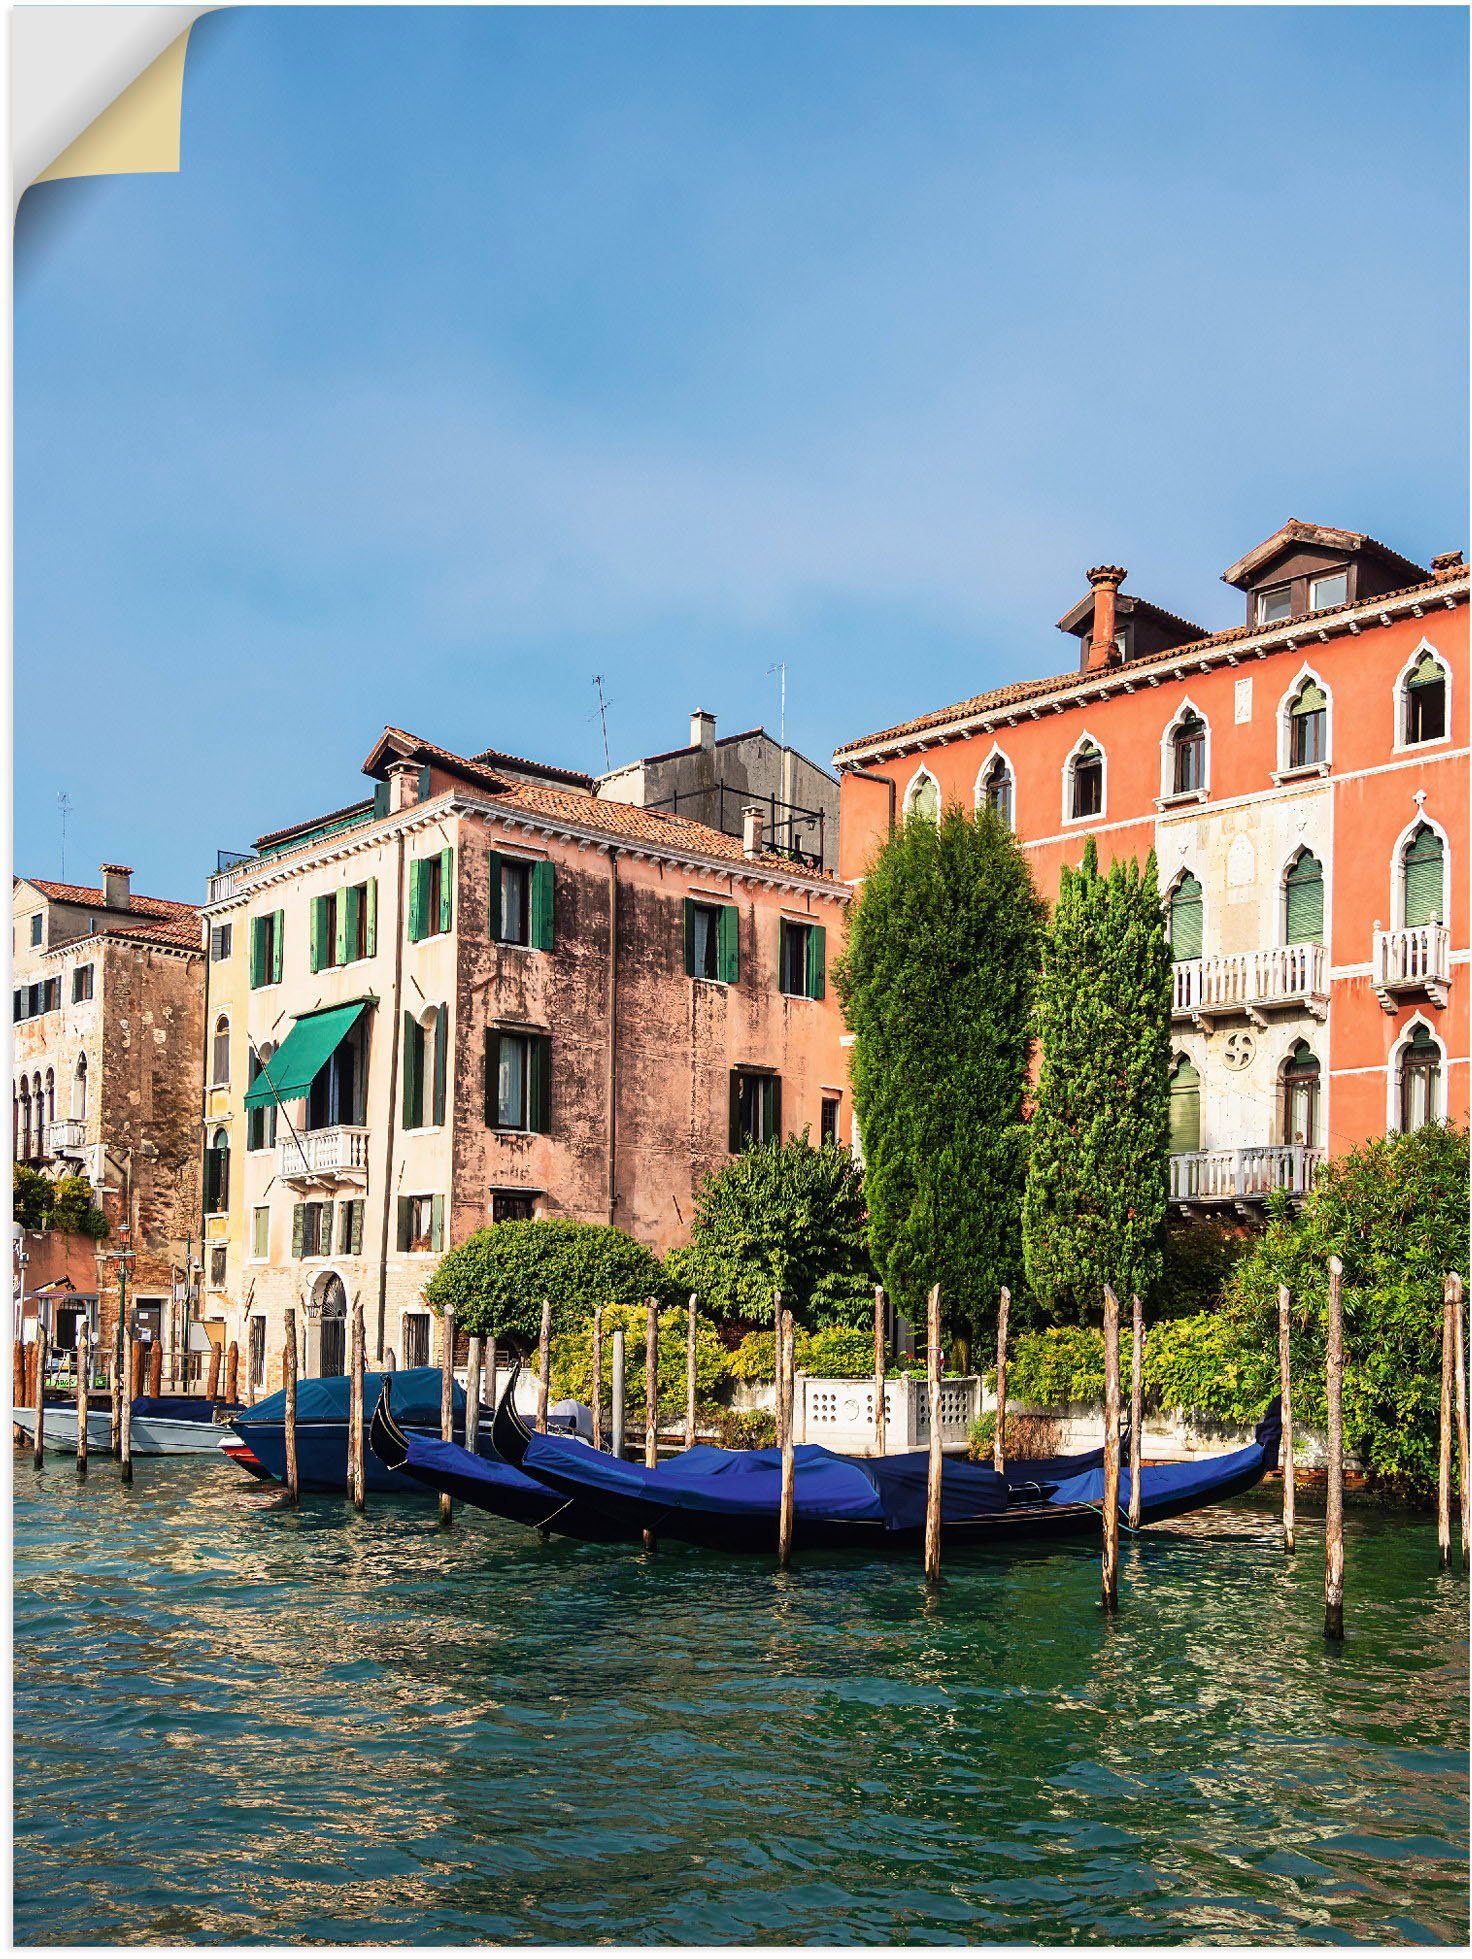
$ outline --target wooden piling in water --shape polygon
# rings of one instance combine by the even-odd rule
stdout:
[[[1120,1440],[1119,1303],[1111,1287],[1104,1286],[1104,1436],[1101,1585],[1101,1602],[1105,1612],[1114,1613],[1118,1606],[1118,1571]]]
[[[135,1336],[132,1340],[129,1372],[130,1394],[135,1399],[143,1395],[145,1384],[145,1370],[147,1359],[145,1344]]]
[[[1010,1305],[1010,1289],[1003,1285],[1000,1289],[997,1322],[996,1362],[996,1409],[993,1454],[993,1467],[999,1474],[1003,1471],[1005,1463],[1006,1377],[1008,1328]]]
[[[220,1381],[222,1358],[222,1350],[219,1345],[211,1345],[207,1392],[207,1397],[213,1404],[220,1400]]]
[[[652,1295],[647,1301],[646,1309],[645,1372],[645,1466],[651,1469],[657,1467],[658,1417],[658,1303]]]
[[[791,1310],[781,1307],[779,1294],[776,1315],[776,1336],[778,1437],[781,1454],[778,1555],[779,1568],[786,1569],[790,1566],[795,1520],[795,1464],[794,1441],[795,1376],[795,1332]]]
[[[1325,1372],[1326,1424],[1325,1606],[1324,1631],[1326,1639],[1337,1641],[1343,1638],[1344,1551],[1343,1540],[1343,1368],[1342,1261],[1334,1254],[1329,1261],[1328,1312]]]
[[[1139,1530],[1142,1511],[1142,1463],[1143,1385],[1145,1338],[1142,1306],[1138,1294],[1133,1294],[1131,1303],[1132,1323],[1132,1362],[1129,1453],[1130,1493],[1128,1508],[1128,1523],[1131,1530]]]
[[[132,1447],[132,1400],[131,1385],[134,1375],[135,1345],[133,1333],[125,1325],[123,1334],[124,1344],[125,1376],[129,1391],[125,1391],[120,1409],[120,1435],[119,1456],[121,1481],[130,1485],[133,1478]]]
[[[548,1428],[550,1373],[551,1308],[549,1300],[545,1299],[542,1304],[538,1351],[538,1388],[536,1424],[539,1432],[546,1433]]]
[[[239,1350],[237,1341],[231,1340],[228,1346],[226,1358],[226,1380],[225,1389],[227,1405],[234,1407],[238,1402]]]
[[[464,1424],[464,1445],[471,1454],[477,1453],[479,1417],[482,1387],[482,1340],[480,1336],[471,1336],[468,1346],[466,1397],[466,1410]]]
[[[44,1393],[45,1367],[48,1339],[45,1327],[41,1324],[38,1309],[36,1338],[34,1345],[35,1382],[33,1400],[35,1427],[32,1441],[33,1465],[37,1470],[41,1469],[44,1459]]]
[[[595,1450],[601,1450],[603,1442],[602,1403],[601,1377],[602,1373],[602,1319],[603,1309],[600,1304],[594,1310],[592,1333],[592,1390],[591,1407],[592,1445]]]
[[[151,1398],[158,1398],[162,1391],[162,1373],[163,1351],[162,1342],[159,1338],[151,1343],[148,1350],[148,1392]]]
[[[90,1385],[90,1345],[85,1325],[79,1332],[76,1353],[77,1374],[76,1395],[77,1440],[76,1458],[78,1478],[86,1478],[88,1466],[88,1396]]]
[[[696,1431],[697,1380],[697,1295],[692,1292],[689,1297],[687,1312],[686,1397],[685,1432],[684,1438],[686,1449],[695,1447]]]
[[[453,1441],[453,1408],[455,1317],[453,1308],[446,1306],[443,1311],[442,1332],[441,1437],[445,1441]],[[441,1492],[439,1503],[439,1518],[442,1525],[450,1525],[453,1515],[453,1502],[448,1492]]]
[[[885,1456],[887,1447],[886,1424],[886,1388],[887,1358],[885,1337],[886,1299],[884,1288],[877,1285],[874,1289],[874,1413],[875,1455],[881,1458]]]
[[[941,1583],[941,1511],[943,1460],[941,1441],[941,1348],[940,1287],[932,1285],[928,1298],[927,1323],[927,1363],[929,1420],[930,1424],[924,1552],[924,1569],[927,1583],[933,1587]]]
[[[1469,1482],[1468,1390],[1464,1336],[1462,1280],[1457,1273],[1450,1275],[1453,1309],[1453,1381],[1458,1447],[1461,1553],[1462,1568],[1466,1571],[1469,1561],[1469,1537],[1472,1533],[1472,1486]]]
[[[1451,1568],[1451,1502],[1453,1446],[1453,1382],[1455,1337],[1453,1323],[1453,1275],[1447,1275],[1444,1281],[1441,1341],[1441,1367],[1437,1501],[1438,1566],[1443,1572]]]
[[[27,1366],[27,1353],[25,1344],[18,1336],[14,1342],[13,1361],[13,1389],[12,1404],[14,1409],[22,1409],[26,1404]]]
[[[121,1458],[121,1412],[125,1374],[123,1318],[121,1312],[115,1325],[110,1383],[110,1450],[115,1460]]]
[[[283,1354],[284,1409],[283,1414],[287,1498],[293,1507],[299,1504],[300,1489],[297,1444],[297,1388],[298,1358],[296,1318],[294,1309],[288,1307],[285,1314],[285,1332]]]
[[[1287,1285],[1280,1285],[1278,1292],[1278,1329],[1280,1380],[1282,1472],[1283,1480],[1283,1526],[1284,1548],[1291,1553],[1296,1547],[1296,1475],[1291,1373],[1291,1293]]]
[[[353,1308],[351,1326],[350,1386],[348,1440],[348,1488],[353,1507],[359,1511],[364,1510],[366,1497],[365,1414],[364,1406],[366,1365],[364,1316],[361,1301],[356,1301]]]
[[[616,1327],[612,1334],[610,1419],[610,1441],[611,1453],[616,1460],[623,1460],[625,1443],[626,1362],[624,1329]]]

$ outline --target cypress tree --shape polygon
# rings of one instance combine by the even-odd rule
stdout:
[[[864,1189],[873,1261],[897,1308],[918,1324],[928,1287],[939,1282],[947,1324],[959,1332],[992,1323],[999,1286],[1019,1284],[1026,1143],[1022,1109],[1044,911],[1015,838],[994,812],[951,809],[938,824],[915,815],[894,831],[875,859],[850,914],[847,947],[834,976],[852,1036],[851,1077],[865,1163]]]
[[[1153,850],[1142,870],[1134,860],[1116,863],[1102,876],[1092,836],[1077,872],[1065,866],[1046,944],[1038,1015],[1041,1067],[1030,1134],[1023,1239],[1028,1284],[1050,1317],[1080,1321],[1099,1317],[1106,1282],[1124,1302],[1135,1291],[1148,1303],[1159,1286],[1168,1191],[1171,968]]]

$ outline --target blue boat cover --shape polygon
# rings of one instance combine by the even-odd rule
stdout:
[[[163,1396],[157,1397],[139,1396],[134,1398],[131,1405],[133,1418],[138,1419],[150,1418],[214,1424],[214,1404],[206,1397]]]
[[[411,1434],[406,1437],[406,1467],[454,1476],[459,1482],[547,1497],[553,1496],[547,1487],[498,1457],[473,1454],[457,1443],[448,1442],[437,1436]],[[395,1420],[400,1418],[395,1407]]]
[[[391,1403],[394,1419],[402,1425],[439,1429],[443,1373],[437,1367],[399,1370],[389,1376],[379,1372],[366,1372],[364,1395],[365,1422],[377,1404],[385,1379],[392,1380]],[[300,1380],[297,1390],[297,1419],[300,1424],[348,1422],[351,1383],[347,1375]],[[284,1389],[240,1412],[242,1420],[252,1423],[284,1423],[285,1397]],[[464,1390],[457,1382],[453,1389],[453,1407],[457,1418],[463,1418],[466,1399]]]
[[[1244,1449],[1226,1455],[1142,1468],[1142,1505],[1146,1508],[1165,1502],[1172,1503],[1208,1496],[1214,1488],[1228,1484],[1243,1472],[1263,1466],[1265,1449],[1256,1441]],[[1104,1494],[1103,1466],[1060,1483],[1048,1499],[1054,1505],[1081,1504],[1102,1505]],[[1130,1500],[1131,1478],[1128,1463],[1121,1463],[1119,1486],[1119,1508],[1126,1509]]]

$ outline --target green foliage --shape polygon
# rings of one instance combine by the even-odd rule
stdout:
[[[944,1317],[954,1331],[991,1325],[1000,1286],[1021,1283],[1020,1222],[1027,1145],[1022,1110],[1043,910],[1015,837],[989,808],[972,815],[953,808],[937,824],[915,816],[896,828],[873,861],[850,916],[847,950],[835,968],[835,984],[854,1038],[850,1070],[865,1156],[865,1189],[874,1261],[899,1311],[922,1325],[927,1289],[939,1283]]]
[[[45,1228],[49,1213],[52,1185],[41,1173],[16,1163],[13,1167],[13,1218],[15,1223],[29,1230],[40,1230]]]
[[[735,1411],[723,1410],[714,1416],[713,1422],[718,1446],[734,1450],[770,1448],[776,1444],[775,1414],[765,1410]]]
[[[642,1417],[645,1402],[647,1307],[639,1304],[613,1304],[604,1308],[601,1374],[605,1410],[612,1404],[612,1332],[621,1328],[625,1335],[625,1389],[627,1410]],[[662,1419],[671,1419],[685,1410],[687,1374],[687,1309],[682,1307],[663,1310],[658,1319],[657,1392]],[[554,1398],[574,1397],[589,1404],[592,1398],[592,1314],[569,1322],[551,1342],[551,1390]],[[697,1402],[708,1399],[729,1381],[729,1357],[712,1322],[697,1311],[696,1336]]]
[[[1313,1425],[1323,1424],[1328,1258],[1335,1253],[1342,1259],[1345,1348],[1344,1414],[1346,1442],[1378,1483],[1409,1493],[1423,1493],[1434,1486],[1439,1418],[1441,1305],[1444,1274],[1468,1271],[1469,1146],[1467,1132],[1431,1124],[1412,1135],[1380,1137],[1329,1163],[1296,1217],[1282,1200],[1272,1203],[1267,1230],[1237,1266],[1228,1288],[1228,1307],[1250,1338],[1276,1351],[1277,1287],[1286,1283],[1292,1294],[1291,1350],[1296,1414]]]
[[[29,1230],[52,1230],[75,1233],[98,1239],[107,1236],[108,1226],[105,1215],[97,1205],[91,1184],[85,1176],[69,1175],[54,1181],[27,1167],[16,1164],[13,1168],[13,1216],[16,1223]]]
[[[1098,1329],[1070,1326],[1020,1332],[1011,1339],[1007,1359],[1007,1398],[1047,1408],[1060,1408],[1070,1403],[1099,1401],[1103,1393],[1103,1336]],[[994,1367],[988,1372],[994,1386]],[[1127,1353],[1121,1358],[1127,1367]]]
[[[671,1287],[655,1254],[618,1229],[560,1219],[540,1219],[501,1223],[480,1231],[444,1255],[425,1289],[425,1301],[435,1308],[453,1307],[460,1327],[473,1334],[517,1337],[527,1343],[538,1339],[543,1299],[552,1303],[554,1331],[580,1322],[598,1304],[649,1297],[669,1298]]]
[[[1153,852],[1142,870],[1133,860],[1117,862],[1101,876],[1092,836],[1077,872],[1065,866],[1046,948],[1038,1021],[1042,1052],[1022,1222],[1027,1275],[1032,1293],[1050,1319],[1069,1322],[1098,1321],[1106,1282],[1126,1304],[1134,1291],[1152,1308],[1160,1288],[1168,1181],[1171,970]]]
[[[1172,1220],[1167,1227],[1160,1292],[1152,1313],[1157,1320],[1187,1316],[1219,1307],[1236,1264],[1246,1252],[1251,1241],[1246,1232],[1214,1219]]]
[[[872,1329],[833,1325],[810,1332],[798,1329],[795,1360],[798,1369],[823,1378],[855,1379],[873,1376],[874,1357]],[[775,1336],[770,1330],[759,1330],[748,1334],[728,1357],[730,1379],[744,1383],[769,1383],[775,1380]]]
[[[731,1379],[738,1382],[772,1382],[775,1378],[775,1333],[771,1329],[754,1331],[747,1334],[733,1352],[728,1355],[728,1371]]]
[[[707,1178],[697,1194],[690,1243],[669,1252],[665,1266],[672,1283],[724,1318],[771,1324],[774,1289],[780,1289],[797,1322],[810,1325],[847,1320],[872,1310],[873,1271],[868,1255],[861,1173],[850,1152],[833,1143],[814,1148],[804,1134],[750,1148]]]
[[[1188,1411],[1228,1422],[1256,1422],[1277,1389],[1276,1351],[1235,1318],[1222,1313],[1208,1313],[1147,1326],[1143,1396],[1154,1407]],[[1008,1399],[1048,1409],[1101,1401],[1104,1388],[1103,1333],[1094,1327],[1056,1327],[1025,1331],[1018,1336],[1008,1359]],[[1133,1380],[1128,1326],[1121,1326],[1121,1391],[1128,1394]]]

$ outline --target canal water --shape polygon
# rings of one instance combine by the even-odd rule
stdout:
[[[934,1599],[910,1565],[813,1556],[783,1577],[767,1561],[564,1545],[469,1512],[441,1531],[428,1503],[380,1498],[360,1520],[335,1499],[309,1498],[297,1514],[226,1464],[141,1460],[129,1491],[104,1459],[81,1490],[61,1459],[37,1476],[15,1457],[15,1938],[25,1944],[204,1942],[606,1943],[1463,1942],[1468,1914],[1466,1584],[1436,1576],[1425,1520],[1355,1510],[1347,1523],[1347,1644],[1331,1652],[1320,1637],[1321,1542],[1311,1519],[1296,1560],[1284,1557],[1266,1498],[1202,1514],[1125,1546],[1118,1623],[1102,1622],[1091,1547],[955,1557]]]

